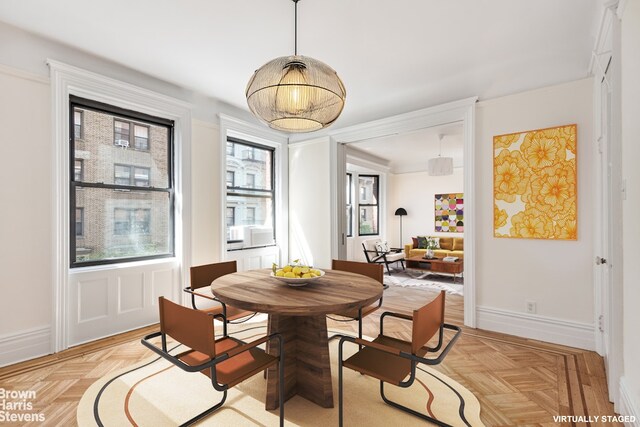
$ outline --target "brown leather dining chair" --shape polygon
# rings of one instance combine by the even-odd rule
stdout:
[[[223,322],[223,336],[227,336],[227,323],[241,323],[248,320],[256,314],[256,313],[229,306],[218,300],[209,293],[199,292],[197,290],[205,287],[209,287],[214,280],[224,275],[237,272],[237,264],[235,260],[190,267],[190,286],[183,290],[191,295],[192,307],[210,314],[222,314],[222,317],[215,316],[215,320],[226,319]],[[196,305],[196,296],[215,301],[221,305],[212,308],[199,309]]]
[[[280,334],[276,333],[260,338],[249,343],[230,337],[223,337],[216,340],[214,334],[213,314],[184,307],[160,296],[159,300],[160,322],[160,331],[146,336],[141,341],[144,345],[185,372],[199,372],[210,377],[213,388],[223,393],[221,401],[181,425],[190,425],[212,413],[223,405],[227,396],[227,390],[269,367],[278,364],[279,382],[280,427],[284,425],[284,351],[283,340]],[[278,341],[279,352],[277,357],[266,353],[257,346],[274,339]],[[176,355],[171,355],[167,349],[167,335],[188,348]],[[157,336],[161,336],[161,348],[152,342]]]
[[[378,281],[384,286],[383,283],[384,272],[382,264],[373,264],[360,262],[340,260],[333,259],[332,262],[332,270],[337,270],[351,272],[366,276]],[[361,307],[344,312],[334,313],[338,315],[349,319],[358,321],[358,337],[362,339],[362,319],[375,311],[381,307],[383,300],[382,296],[376,303],[365,307]]]
[[[419,309],[413,311],[413,316],[390,312],[384,312],[380,319],[380,334],[373,341],[347,336],[342,336],[339,345],[338,363],[339,367],[339,425],[343,426],[343,366],[364,374],[376,378],[380,381],[380,395],[385,403],[423,419],[439,425],[447,425],[437,420],[391,400],[386,397],[384,391],[384,384],[388,383],[405,388],[411,386],[416,378],[417,364],[435,365],[442,362],[458,338],[461,332],[459,327],[444,322],[445,292],[441,291],[439,295],[432,301]],[[384,335],[384,320],[386,316],[412,321],[412,338],[410,342]],[[363,348],[346,360],[343,360],[343,347],[345,342],[351,342],[359,345]],[[449,341],[445,348],[441,351],[444,339],[444,329],[454,330],[455,334]],[[438,332],[438,344],[433,347],[425,346]],[[425,355],[440,351],[438,357],[426,358]]]

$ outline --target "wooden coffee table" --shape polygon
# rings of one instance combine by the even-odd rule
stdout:
[[[407,268],[428,271],[436,273],[445,273],[452,274],[455,283],[457,275],[462,275],[464,267],[462,258],[452,262],[443,261],[443,258],[437,258],[427,259],[420,256],[416,256],[405,259]]]

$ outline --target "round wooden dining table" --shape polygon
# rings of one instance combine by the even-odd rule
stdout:
[[[228,274],[214,280],[211,285],[213,295],[226,304],[245,310],[268,313],[268,334],[277,332],[283,335],[285,352],[285,400],[297,394],[323,407],[333,407],[333,399],[326,315],[369,305],[381,298],[383,290],[382,283],[363,275],[337,270],[325,270],[324,276],[299,287],[290,286],[270,276],[271,269],[263,269]],[[277,367],[272,367],[267,372],[266,410],[278,408],[278,382]],[[267,351],[277,356],[279,346],[267,344]]]

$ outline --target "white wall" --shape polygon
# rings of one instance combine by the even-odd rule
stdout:
[[[388,196],[389,201],[386,212],[387,218],[387,234],[390,245],[397,247],[404,247],[404,244],[412,243],[411,237],[428,235],[462,237],[462,233],[435,232],[434,195],[446,193],[464,193],[464,176],[462,168],[455,168],[453,175],[443,176],[431,176],[426,172],[421,172],[389,175]],[[396,209],[401,207],[407,209],[407,216],[403,217],[402,222],[403,234],[402,245],[398,246],[400,242],[400,218],[394,215]]]
[[[624,257],[623,280],[624,305],[623,309],[624,371],[622,397],[626,413],[640,417],[640,341],[638,330],[640,326],[640,279],[640,223],[637,218],[640,207],[640,169],[637,164],[640,157],[640,35],[640,1],[632,0],[627,2],[622,21],[621,36],[622,120],[622,131],[623,177],[626,181],[627,197],[623,204],[623,251]]]
[[[331,228],[330,175],[330,145],[328,136],[304,142],[289,145],[289,260],[299,259],[304,263],[323,268],[331,268],[331,243],[330,232]]]
[[[200,265],[215,262],[222,259],[220,252],[220,204],[222,187],[218,168],[214,166],[220,163],[220,139],[219,126],[214,124],[198,120],[193,120],[192,131],[192,168],[191,172],[192,192],[192,265]]]
[[[36,35],[4,23],[0,22],[0,55],[0,63],[47,78],[49,74],[45,59],[52,59],[66,63],[166,95],[193,103],[192,117],[207,122],[217,122],[216,113],[221,112],[254,123],[258,123],[249,112],[229,105],[219,101],[126,67],[57,42]]]
[[[0,127],[3,131],[0,146],[0,158],[2,162],[0,169],[0,202],[2,206],[0,210],[0,320],[0,354],[3,350],[2,345],[3,339],[19,331],[48,328],[51,320],[51,262],[52,232],[50,219],[51,207],[51,164],[50,89],[48,80],[11,70],[0,66]],[[46,347],[34,351],[41,354],[47,351]]]
[[[539,325],[541,331],[551,324],[569,327],[568,338],[573,335],[573,329],[583,335],[586,347],[593,347],[594,299],[592,266],[593,262],[593,221],[592,170],[595,162],[592,157],[593,131],[592,79],[577,81],[478,103],[476,125],[476,192],[478,210],[477,215],[477,285],[478,325],[482,328],[501,329],[484,314],[501,315],[504,321],[525,314],[525,299],[537,302],[537,314],[523,319],[535,326],[538,320],[546,320]],[[578,241],[560,241],[493,238],[493,136],[574,123],[578,124]],[[523,325],[524,329],[519,331],[523,336],[532,333]],[[513,333],[512,325],[504,324],[503,328]]]
[[[222,111],[247,120],[247,114],[176,86],[4,24],[0,22],[0,40],[7,41],[0,44],[0,118],[3,131],[0,154],[3,164],[0,170],[0,178],[4,184],[1,189],[0,230],[0,353],[0,366],[49,353],[51,348],[50,338],[52,314],[52,245],[53,227],[51,216],[54,208],[51,195],[52,153],[52,138],[50,88],[46,58],[55,59],[192,103],[194,115],[201,118],[192,123],[192,237],[191,244],[193,264],[221,260],[218,225],[221,221],[219,204],[221,184],[217,164],[220,151],[217,113]],[[183,283],[175,283],[175,287],[182,287]]]

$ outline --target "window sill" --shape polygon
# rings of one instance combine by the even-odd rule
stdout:
[[[125,262],[87,266],[80,266],[68,269],[70,275],[93,272],[130,268],[140,268],[154,265],[174,263],[178,261],[178,257],[170,257],[139,261]]]
[[[275,244],[259,246],[255,246],[243,248],[231,249],[227,249],[227,252],[235,252],[244,251],[257,250],[267,248],[277,247],[278,245],[274,243]]]

